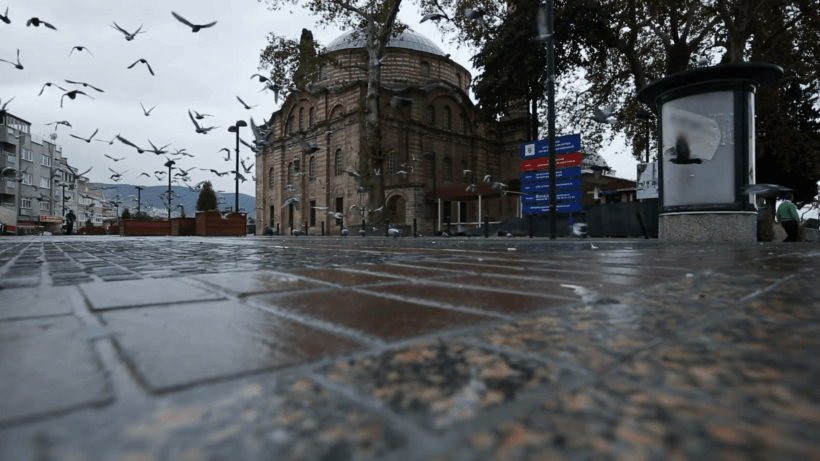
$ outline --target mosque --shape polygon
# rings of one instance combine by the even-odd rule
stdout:
[[[443,228],[443,223],[450,222],[454,232],[472,229],[487,215],[492,223],[520,215],[520,169],[520,143],[526,139],[526,112],[522,110],[498,121],[478,123],[477,109],[468,96],[471,76],[467,69],[454,62],[431,40],[407,28],[388,43],[381,69],[381,109],[383,145],[387,154],[381,171],[384,181],[385,204],[384,215],[391,223],[409,230],[415,220],[419,232],[430,233]],[[357,178],[347,172],[363,172],[360,150],[365,143],[363,106],[367,87],[365,68],[368,61],[363,39],[349,31],[327,45],[328,56],[341,65],[321,65],[317,82],[299,94],[290,94],[280,110],[273,113],[266,125],[268,145],[257,154],[256,196],[258,224],[256,232],[261,234],[266,224],[282,234],[289,234],[292,228],[304,229],[306,222],[311,235],[325,234],[338,235],[343,226],[355,234],[363,219],[370,223],[368,210],[370,190],[362,187]],[[415,99],[415,104],[403,107],[391,107],[390,102],[397,89],[403,90],[400,96]],[[509,186],[505,195],[484,181],[486,175]],[[306,154],[296,136],[320,149]],[[328,213],[343,213],[344,219],[340,221]]]

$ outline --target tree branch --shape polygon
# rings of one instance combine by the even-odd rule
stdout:
[[[355,7],[349,3],[349,0],[341,1],[343,0],[331,0],[331,2],[347,10],[355,13],[370,21],[373,20],[372,16],[363,10],[359,8]]]

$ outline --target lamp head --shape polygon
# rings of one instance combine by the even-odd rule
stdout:
[[[647,120],[651,117],[651,113],[644,108],[641,108],[638,113],[637,116],[638,118]]]
[[[243,120],[239,120],[236,122],[236,126],[239,127],[245,127],[249,126],[246,124],[248,123]]]
[[[233,133],[237,132],[237,127],[235,126],[230,126],[228,129],[229,132]]]

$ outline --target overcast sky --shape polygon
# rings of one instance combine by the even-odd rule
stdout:
[[[259,54],[270,31],[298,39],[302,28],[309,28],[324,46],[341,34],[337,29],[317,29],[314,18],[298,8],[270,12],[265,4],[252,0],[160,0],[122,1],[8,0],[11,25],[0,23],[0,58],[14,61],[18,47],[24,71],[0,62],[0,101],[15,97],[8,111],[32,123],[32,134],[46,138],[53,130],[44,124],[67,119],[74,128],[60,126],[57,141],[71,165],[83,171],[94,166],[88,175],[92,182],[110,182],[109,167],[123,174],[124,184],[160,185],[156,178],[136,177],[141,173],[163,169],[164,158],[150,153],[141,154],[120,143],[85,142],[69,137],[69,133],[88,138],[99,127],[97,138],[109,140],[118,134],[142,147],[149,147],[148,138],[156,145],[186,150],[196,157],[177,157],[177,166],[186,169],[193,167],[228,171],[235,168],[235,156],[228,162],[217,151],[224,147],[235,148],[235,135],[226,131],[236,120],[253,118],[258,124],[279,108],[270,92],[259,92],[264,85],[249,77],[258,71]],[[471,70],[469,49],[450,47],[432,23],[419,24],[414,3],[407,1],[399,17],[440,46],[455,61]],[[623,146],[613,146],[604,152],[605,160],[618,171],[617,176],[635,179],[635,160],[623,153]],[[190,174],[194,182],[210,179],[217,190],[234,191],[232,175],[219,178],[209,172],[194,170]],[[206,135],[197,134],[187,115],[188,109],[215,115],[204,120],[206,126],[220,126]],[[60,109],[61,90],[47,87],[41,97],[37,95],[45,82],[52,82],[68,89],[81,89],[96,100],[78,95],[74,101],[66,99]],[[173,10],[196,25],[219,21],[214,27],[196,33],[170,15]],[[129,43],[122,34],[109,26],[114,22],[131,33],[142,24],[145,32]],[[53,24],[59,31],[24,25],[33,16]],[[105,91],[101,93],[65,83],[65,79],[90,83]],[[142,57],[148,61],[157,76],[152,76],[142,63],[130,70],[126,68]],[[249,174],[247,183],[240,184],[240,193],[256,194]],[[253,152],[240,145],[240,157],[253,163]],[[88,46],[94,57],[83,51],[68,56],[73,46]],[[249,143],[253,138],[249,128],[242,128],[241,137]],[[236,95],[256,108],[246,111],[236,99]],[[148,108],[157,106],[147,118],[143,113],[140,102]],[[103,156],[107,154],[124,160],[116,162]]]

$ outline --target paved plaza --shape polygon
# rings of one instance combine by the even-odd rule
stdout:
[[[0,460],[440,460],[545,460],[820,459],[820,248],[810,244],[676,244],[632,239],[602,240],[471,238],[245,237],[0,237]]]

